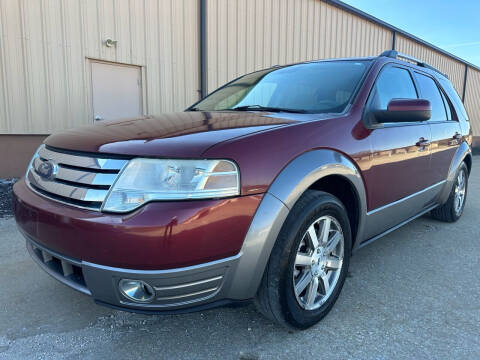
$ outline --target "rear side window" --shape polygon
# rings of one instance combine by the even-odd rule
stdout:
[[[431,114],[431,121],[444,121],[448,119],[445,107],[445,105],[439,90],[435,82],[432,78],[416,73],[417,80],[420,88],[421,97],[426,99],[430,101],[432,111]]]
[[[417,99],[417,93],[410,74],[408,70],[401,68],[392,66],[383,69],[377,79],[371,94],[370,103],[370,107],[377,110],[386,110],[389,102],[393,99]]]
[[[455,108],[456,112],[458,118],[462,118],[468,121],[468,116],[461,100],[456,91],[449,80],[444,78],[440,78],[438,79],[443,88],[446,92],[449,98],[452,102]]]

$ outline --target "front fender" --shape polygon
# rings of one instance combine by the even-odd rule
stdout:
[[[304,192],[317,181],[325,176],[334,175],[342,176],[349,180],[357,192],[359,203],[359,221],[357,235],[357,239],[361,240],[365,221],[366,207],[366,197],[365,188],[360,173],[354,164],[345,156],[335,151],[327,149],[308,151],[292,161],[283,169],[272,183],[259,206],[248,231],[241,250],[241,256],[235,270],[235,274],[228,293],[230,299],[245,299],[254,297],[260,283],[271,252],[283,224],[293,206]],[[355,241],[356,245],[362,241]]]
[[[268,191],[284,203],[290,210],[303,193],[313,184],[321,178],[331,175],[339,175],[344,177],[349,180],[356,190],[361,204],[361,209],[365,214],[366,210],[366,201],[365,188],[360,173],[354,164],[346,157],[340,153],[332,150],[324,149],[307,152],[303,154],[295,159],[286,166],[273,182]]]

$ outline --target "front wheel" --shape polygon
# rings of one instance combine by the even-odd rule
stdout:
[[[276,243],[273,249],[256,298],[257,306],[262,313],[271,319],[285,326],[301,329],[307,328],[317,323],[328,313],[336,301],[343,286],[348,269],[352,243],[350,225],[346,211],[342,203],[335,197],[325,192],[309,190],[300,198],[291,211],[280,232]]]

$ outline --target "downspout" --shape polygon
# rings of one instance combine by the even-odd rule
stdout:
[[[396,32],[394,29],[392,32],[392,50],[395,50],[396,46]]]
[[[466,90],[467,82],[468,70],[468,66],[466,63],[465,66],[464,81],[463,85],[462,100],[463,104],[465,101]]]
[[[207,94],[207,36],[206,31],[207,33],[206,12],[206,0],[200,0],[200,96],[202,100]]]

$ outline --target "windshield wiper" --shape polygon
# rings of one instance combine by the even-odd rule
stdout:
[[[238,111],[249,111],[251,110],[256,111],[277,112],[299,113],[306,113],[306,111],[301,109],[291,109],[287,108],[273,107],[257,105],[246,105],[244,106],[239,106],[231,109],[229,110]]]

